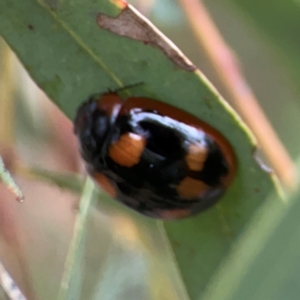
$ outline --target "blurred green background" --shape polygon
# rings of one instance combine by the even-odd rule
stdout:
[[[65,258],[72,231],[78,198],[76,194],[28,177],[26,170],[27,166],[36,166],[57,172],[62,171],[74,172],[83,169],[77,157],[76,144],[71,134],[71,124],[46,98],[30,80],[2,41],[0,45],[1,86],[0,119],[0,149],[8,167],[14,173],[27,199],[22,206],[12,201],[13,196],[1,186],[0,233],[0,252],[1,260],[29,299],[55,299],[60,282]],[[236,54],[246,77],[267,116],[293,159],[298,157],[300,146],[300,140],[297,133],[300,116],[299,88],[300,70],[300,16],[300,1],[284,1],[210,0],[205,3],[219,29],[232,49]],[[105,299],[188,299],[177,283],[179,279],[173,275],[174,267],[160,250],[167,246],[149,225],[147,241],[140,242],[145,239],[129,220],[122,216],[101,214],[95,211],[88,225],[87,248],[83,251],[89,259],[82,264],[89,269],[88,277],[73,279],[84,281],[75,292],[77,299],[99,299],[96,294],[110,295]],[[171,0],[130,1],[139,9],[191,59],[218,89],[228,102],[232,103],[230,98],[193,34],[179,4]],[[294,294],[285,299],[300,299]],[[43,201],[38,198],[41,194],[45,195]],[[114,277],[113,288],[110,278]],[[101,241],[97,240],[96,236],[101,236]],[[79,265],[78,274],[83,266]],[[119,287],[115,293],[115,284]],[[144,244],[149,246],[146,250]]]

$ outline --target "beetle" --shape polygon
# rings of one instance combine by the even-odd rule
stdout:
[[[143,97],[130,97],[124,100],[115,92],[109,92],[104,94],[92,96],[79,107],[74,123],[74,131],[78,138],[81,153],[86,165],[87,171],[101,188],[118,201],[138,212],[151,217],[163,219],[181,219],[191,216],[212,206],[220,199],[232,181],[236,172],[236,156],[230,144],[222,134],[208,124],[194,116],[180,109],[160,101]]]

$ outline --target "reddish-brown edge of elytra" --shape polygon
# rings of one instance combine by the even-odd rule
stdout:
[[[236,157],[232,147],[225,137],[218,131],[206,123],[207,122],[202,121],[195,116],[188,113],[180,109],[165,103],[152,99],[141,97],[129,97],[123,105],[118,114],[127,115],[132,108],[138,108],[150,110],[155,110],[159,113],[186,124],[200,129],[202,130],[212,138],[213,138],[220,148],[228,163],[229,167],[229,173],[222,178],[222,183],[225,187],[229,185],[233,179],[236,172]]]
[[[108,116],[115,117],[116,117],[120,109],[124,102],[124,100],[116,93],[106,93],[108,94],[104,94],[100,95],[98,99],[96,99],[97,103],[97,108],[106,112]]]
[[[141,136],[131,132],[127,132],[120,136],[119,140],[112,144],[110,146],[108,150],[109,157],[115,162],[121,166],[128,167],[132,167],[140,162],[141,155],[144,150],[146,143],[145,138]]]
[[[175,209],[173,210],[165,210],[157,211],[157,214],[160,218],[165,219],[170,219],[168,220],[176,219],[180,219],[185,218],[191,215],[191,211],[190,210],[180,209]]]
[[[111,197],[116,198],[117,194],[115,188],[108,178],[103,174],[98,172],[96,172],[92,174],[92,176],[97,183],[105,192],[111,196]]]

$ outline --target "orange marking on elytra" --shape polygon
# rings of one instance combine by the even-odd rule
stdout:
[[[116,198],[117,194],[115,189],[113,185],[106,176],[101,173],[96,173],[94,174],[93,175],[95,180],[98,184],[105,192],[111,196],[111,197]]]
[[[108,152],[110,158],[120,165],[124,167],[131,167],[139,163],[141,155],[145,147],[146,143],[145,138],[141,136],[134,133],[129,132],[122,135],[119,140],[111,145]]]
[[[192,144],[189,146],[188,153],[185,159],[188,166],[190,170],[195,171],[200,171],[203,169],[205,161],[206,161],[208,153],[208,148],[200,144]]]
[[[176,188],[179,195],[184,198],[188,198],[187,199],[199,197],[204,192],[208,189],[208,185],[203,182],[204,181],[199,180],[189,177],[185,177],[179,184]]]

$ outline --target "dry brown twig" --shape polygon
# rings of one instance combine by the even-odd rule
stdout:
[[[238,60],[224,40],[210,16],[209,13],[201,0],[178,0],[187,16],[189,22],[196,37],[201,44],[223,83],[224,87],[227,89],[231,96],[235,107],[245,121],[252,130],[258,141],[260,146],[270,161],[276,174],[284,185],[289,188],[294,189],[297,182],[297,175],[295,166],[288,154],[285,148],[279,140],[277,136],[260,107],[252,91],[244,77],[238,65]]]

